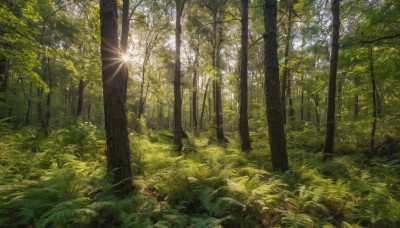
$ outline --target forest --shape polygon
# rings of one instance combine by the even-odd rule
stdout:
[[[51,227],[194,227],[198,228],[211,227],[321,227],[325,228],[400,227],[400,0],[0,0],[0,227],[42,228]]]

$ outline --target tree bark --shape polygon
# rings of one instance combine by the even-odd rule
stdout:
[[[147,46],[146,45],[145,52],[145,57],[142,64],[142,78],[140,94],[139,104],[137,118],[140,119],[141,119],[141,117],[144,112],[144,107],[145,103],[144,98],[144,94],[145,76],[147,60],[149,59],[149,50]]]
[[[286,124],[286,92],[287,84],[286,86],[288,75],[290,74],[289,71],[288,65],[289,63],[289,54],[291,35],[291,10],[289,5],[288,24],[286,42],[285,53],[285,57],[284,64],[285,62],[284,70],[282,78],[281,98],[282,111],[284,124]]]
[[[8,80],[9,76],[8,71],[8,61],[3,59],[4,60],[0,60],[0,77],[1,81],[0,86],[0,92],[4,92],[7,89],[8,85]]]
[[[291,72],[292,71],[288,70],[288,78],[287,76],[288,81],[287,90],[287,97],[289,101],[289,109],[288,118],[289,122],[293,122],[295,121],[295,117],[294,116],[295,112],[293,106],[293,100],[291,94],[291,89],[292,79]]]
[[[51,91],[52,83],[52,78],[50,68],[50,59],[48,59],[47,63],[48,67],[47,65],[49,81],[48,87],[49,85],[49,93],[47,94],[46,109],[45,115],[45,119],[42,126],[44,132],[44,136],[47,137],[49,132],[48,131],[50,119],[50,109],[52,90]]]
[[[358,118],[359,108],[359,102],[358,91],[357,91],[354,96],[354,102],[355,100],[354,109],[354,116],[356,120]],[[360,77],[358,76],[356,76],[355,79],[355,87],[358,88],[359,86],[360,81]]]
[[[241,0],[241,22],[242,26],[241,35],[241,44],[240,67],[240,105],[239,126],[239,130],[241,142],[241,150],[244,152],[248,152],[251,148],[251,143],[249,134],[248,119],[248,71],[247,73],[248,57],[247,49],[248,47],[248,0]]]
[[[29,95],[28,102],[28,106],[26,114],[25,125],[29,125],[30,123],[30,112],[31,106],[32,96],[32,92],[33,84],[31,81],[30,86]]]
[[[192,112],[193,116],[192,117],[193,121],[193,125],[195,132],[197,129],[197,124],[198,126],[197,119],[197,99],[198,81],[198,74],[197,69],[199,62],[200,47],[199,40],[198,41],[195,52],[194,70],[193,75],[193,82],[192,101]]]
[[[300,110],[301,114],[301,119],[303,122],[304,118],[304,74],[302,74],[301,79],[302,86],[301,89],[301,112]]]
[[[339,119],[343,118],[342,117],[342,108],[343,92],[343,78],[342,74],[339,74],[338,89],[337,88],[338,96],[338,106],[339,104],[338,111]]]
[[[83,96],[84,88],[83,77],[81,76],[79,81],[78,94],[78,100],[77,113],[77,117],[79,117],[81,115],[83,103]]]
[[[180,38],[181,34],[181,17],[184,6],[186,0],[176,0],[176,22],[175,41],[176,45],[175,56],[175,64],[174,87],[174,145],[176,151],[181,152],[182,148],[182,137],[183,133],[182,122],[182,108],[181,85],[181,67],[180,54],[181,42]]]
[[[106,152],[107,160],[107,172],[113,176],[113,183],[117,184],[117,188],[122,193],[127,191],[131,186],[131,179],[132,175],[131,166],[131,158],[129,141],[127,127],[127,120],[125,103],[127,83],[127,71],[121,71],[121,64],[125,64],[121,60],[121,56],[119,52],[118,37],[118,25],[117,0],[100,0],[100,7],[101,33],[101,47],[102,69],[103,92],[105,121],[106,139],[107,148]],[[124,1],[124,6],[130,1]]]
[[[90,123],[91,106],[91,102],[92,101],[88,100],[88,108],[87,119]]]
[[[326,120],[325,139],[323,153],[324,151],[325,156],[330,156],[333,152],[334,140],[335,118],[335,104],[336,86],[336,82],[338,61],[339,39],[339,29],[340,25],[339,12],[339,0],[332,0],[332,23],[331,46],[330,60],[329,73],[329,77],[328,100]]]
[[[369,157],[372,158],[375,154],[375,135],[377,120],[377,98],[375,78],[374,74],[373,63],[373,46],[371,46],[370,51],[370,72],[372,87],[373,107],[373,120],[371,134],[370,143],[370,147],[371,153],[370,151]]]
[[[277,0],[265,0],[263,6],[264,32],[263,36],[264,40],[264,46],[265,88],[266,108],[268,124],[269,137],[269,141],[271,153],[272,165],[274,170],[278,170],[285,171],[289,169],[286,147],[286,137],[284,131],[284,125],[281,102],[280,103],[279,68],[277,48],[278,47],[277,40]]]
[[[223,29],[219,28],[219,39],[216,52],[216,57],[215,55],[216,60],[216,64],[215,68],[217,72],[217,80],[215,86],[215,112],[216,116],[215,119],[216,127],[217,139],[220,140],[225,141],[227,140],[224,135],[223,128],[222,104],[222,91],[221,87],[222,83],[222,75],[220,71],[220,58],[221,42],[222,30]]]

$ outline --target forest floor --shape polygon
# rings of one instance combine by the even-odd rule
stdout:
[[[291,170],[284,173],[271,171],[270,158],[265,128],[251,134],[253,150],[248,154],[241,153],[236,135],[228,135],[230,143],[217,143],[206,133],[185,140],[182,156],[172,151],[172,135],[166,131],[130,135],[135,191],[123,199],[117,199],[106,177],[105,140],[102,132],[89,123],[79,123],[66,129],[53,130],[49,138],[36,137],[38,131],[33,128],[24,128],[16,132],[12,131],[0,136],[0,227],[200,227],[400,227],[400,169],[399,150],[394,154],[368,160],[363,153],[339,155],[323,163],[319,150],[318,139],[307,138],[300,132],[288,135],[288,151]],[[393,140],[391,148],[399,148],[400,143]]]

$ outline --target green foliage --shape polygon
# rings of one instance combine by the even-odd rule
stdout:
[[[209,137],[201,137],[185,142],[185,146],[196,149],[187,151],[180,156],[176,156],[172,149],[171,133],[161,131],[151,136],[147,136],[134,133],[130,135],[136,190],[122,200],[115,196],[113,186],[104,179],[105,174],[104,141],[93,125],[79,121],[65,130],[54,130],[50,138],[29,139],[35,134],[33,129],[27,128],[8,136],[3,136],[0,141],[1,145],[7,151],[1,153],[0,173],[3,179],[0,183],[0,215],[0,226],[14,226],[30,224],[39,227],[97,227],[101,226],[134,227],[152,226],[157,227],[261,227],[272,226],[299,227],[333,227],[396,226],[400,223],[399,168],[399,160],[377,159],[371,160],[371,165],[365,166],[364,157],[359,155],[346,155],[322,163],[320,155],[304,152],[302,144],[293,144],[290,154],[293,170],[283,173],[274,173],[262,168],[261,162],[257,163],[253,153],[257,153],[268,158],[259,148],[246,156],[240,153],[237,143],[222,147],[214,144],[208,145]],[[258,145],[266,145],[266,141],[259,138]]]

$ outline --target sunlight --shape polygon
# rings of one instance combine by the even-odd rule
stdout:
[[[130,58],[128,54],[124,55],[123,55],[121,59],[123,60],[121,61],[128,62],[130,61]]]

